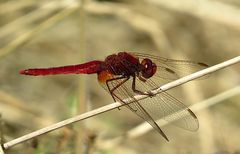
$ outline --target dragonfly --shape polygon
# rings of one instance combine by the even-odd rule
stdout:
[[[160,57],[149,54],[130,52],[120,52],[108,56],[103,60],[95,60],[80,64],[56,67],[44,68],[34,68],[21,70],[20,74],[36,76],[54,75],[61,74],[97,74],[97,77],[100,84],[112,97],[114,101],[118,101],[122,103],[133,112],[147,122],[168,141],[170,140],[160,127],[159,119],[162,119],[186,130],[193,131],[197,131],[199,127],[199,123],[196,115],[185,105],[179,100],[171,95],[167,92],[162,92],[154,96],[150,91],[158,88],[164,84],[182,77],[205,68],[209,66],[204,63],[185,60],[177,60]],[[145,99],[137,100],[134,96],[140,94],[150,96]],[[131,98],[132,102],[130,104],[124,100]]]

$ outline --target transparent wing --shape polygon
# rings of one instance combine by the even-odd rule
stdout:
[[[151,98],[148,98],[141,101],[141,105],[150,113],[153,118],[159,120],[159,119],[163,119],[170,122],[174,125],[189,131],[196,131],[199,127],[198,119],[197,118],[195,114],[185,105],[180,101],[168,93],[166,92],[161,92],[161,93]],[[136,84],[136,88],[141,91],[149,91],[158,86],[156,84],[152,79],[149,79],[145,82],[140,81],[142,80],[137,79]]]
[[[156,78],[160,78],[156,81],[157,80],[153,80],[158,84],[164,84],[164,83],[172,81],[190,74],[198,71],[202,69],[204,69],[208,67],[208,65],[204,63],[199,62],[195,62],[186,60],[176,60],[164,58],[147,54],[141,53],[130,53],[133,55],[139,58],[140,62],[145,58],[148,58],[152,60],[157,66],[157,71],[155,75],[153,76]]]
[[[125,82],[114,91],[113,94],[114,99],[121,102],[125,104],[124,99],[131,98],[134,102],[126,106],[130,109],[130,110],[146,121],[156,130],[167,140],[168,140],[166,136],[161,129],[160,126],[159,120],[162,119],[170,122],[176,126],[191,131],[196,131],[199,126],[198,120],[194,113],[186,106],[178,100],[166,92],[163,92],[153,97],[151,97],[138,101],[133,98],[135,94],[132,89],[132,85],[133,79],[131,78]],[[145,82],[143,82],[137,78],[136,83],[136,88],[141,91],[145,92],[150,90],[157,85],[150,79]],[[119,80],[114,80],[108,83],[110,89],[112,89],[120,84],[124,79]],[[109,92],[106,83],[101,85]]]
[[[190,131],[194,131],[198,130],[199,126],[199,123],[197,118],[195,114],[186,106],[180,101],[176,99],[176,98],[165,92],[162,92],[159,96],[158,94],[154,100],[153,98],[153,104],[158,104],[157,102],[159,102],[159,98],[161,102],[160,104],[163,104],[160,106],[164,108],[160,110],[162,111],[157,111],[161,108],[157,107],[158,110],[155,112],[159,112],[164,111],[163,116],[164,119],[179,127]]]
[[[178,100],[166,92],[163,92],[151,98],[147,98],[142,100],[137,101],[132,97],[137,94],[135,94],[132,88],[133,77],[132,77],[125,81],[124,82],[125,78],[108,82],[108,88],[106,84],[101,85],[108,91],[117,87],[111,94],[114,99],[121,102],[125,104],[124,99],[131,98],[134,102],[127,105],[130,110],[146,121],[154,128],[167,140],[168,140],[166,136],[163,132],[160,127],[159,119],[163,119],[167,121],[171,121],[171,123],[179,127],[183,128],[187,130],[194,131],[198,129],[199,125],[198,120],[194,113],[186,106]],[[154,89],[169,81],[174,80],[192,73],[207,67],[207,64],[183,60],[175,60],[163,58],[146,54],[138,53],[130,53],[139,58],[140,62],[145,58],[151,59],[157,66],[157,71],[155,75],[148,79],[144,82],[136,78],[136,89],[143,92],[149,91]],[[131,69],[138,70],[135,68],[128,68],[133,65],[128,64],[128,61],[123,61],[121,66],[127,69]]]
[[[167,137],[159,126],[156,122],[152,115],[151,111],[146,110],[145,107],[142,106],[142,100],[138,101],[137,100],[133,98],[134,94],[131,87],[132,83],[132,79],[131,78],[128,80],[120,86],[114,91],[112,95],[114,98],[116,100],[125,104],[124,99],[131,98],[132,98],[133,103],[126,105],[130,110],[146,121],[157,131],[168,141],[169,141]],[[109,88],[111,89],[119,85],[125,79],[121,79],[119,80],[114,80],[108,83]],[[103,87],[105,89],[109,92],[108,88],[106,84],[101,84]]]

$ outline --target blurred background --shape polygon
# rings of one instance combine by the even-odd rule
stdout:
[[[82,63],[91,60],[103,60],[107,55],[122,51],[132,51],[146,53],[174,59],[187,59],[212,65],[216,64],[240,55],[240,0],[184,0],[180,2],[176,0],[169,1],[165,0],[43,0],[0,0],[0,112],[2,116],[1,123],[1,131],[3,143],[54,123],[84,112],[112,103],[112,98],[98,83],[95,75],[65,75],[38,77],[19,75],[19,70],[26,68],[43,67],[49,67]],[[205,108],[195,107],[195,112],[199,119],[200,127],[197,132],[191,132],[168,125],[163,128],[170,140],[169,144],[155,131],[151,130],[143,132],[134,132],[134,128],[143,122],[140,118],[124,108],[114,110],[85,120],[47,134],[11,148],[5,152],[12,154],[22,152],[32,154],[52,154],[56,153],[67,154],[86,154],[90,153],[105,154],[143,154],[147,153],[156,154],[162,153],[169,154],[175,153],[180,154],[240,154],[240,130],[240,102],[239,87],[240,79],[239,75],[240,65],[238,64],[212,74],[208,78],[191,82],[169,91],[174,96],[189,106],[203,102],[206,104]],[[136,135],[123,135],[129,132]],[[214,96],[215,100],[208,100]]]

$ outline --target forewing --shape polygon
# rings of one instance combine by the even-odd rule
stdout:
[[[159,85],[175,80],[190,74],[198,71],[202,69],[204,69],[208,67],[208,65],[200,62],[196,62],[185,60],[179,60],[169,59],[161,57],[151,55],[147,54],[139,53],[130,53],[133,55],[139,58],[140,62],[144,59],[147,58],[151,59],[157,66],[157,71],[154,75],[154,76],[152,77],[157,78],[159,79],[153,81]]]

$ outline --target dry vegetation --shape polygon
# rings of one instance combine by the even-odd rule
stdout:
[[[41,1],[31,0],[1,0],[0,5],[0,109],[2,116],[1,132],[4,137],[3,142],[9,141],[13,139],[56,122],[104,105],[112,102],[111,97],[98,84],[95,75],[65,75],[42,77],[19,76],[18,71],[23,68],[36,67],[44,67],[76,64],[95,59],[101,59],[110,54],[119,51],[137,51],[177,59],[190,59],[194,61],[201,61],[213,65],[240,55],[240,2],[236,0],[186,0],[180,1],[174,0],[170,1],[164,0],[78,0],[45,0]],[[197,112],[201,128],[195,133],[190,132],[170,126],[164,126],[164,130],[170,138],[170,144],[154,131],[150,131],[127,139],[123,134],[132,129],[143,121],[125,108],[114,110],[42,136],[28,142],[9,149],[5,153],[27,153],[31,154],[54,153],[68,154],[73,153],[127,154],[146,153],[175,153],[182,154],[239,153],[240,133],[239,126],[240,107],[239,100],[239,89],[230,97],[225,95],[217,100],[218,103]],[[240,82],[240,68],[239,64],[212,74],[209,78],[186,84],[171,91],[175,96],[190,106],[238,86]]]

